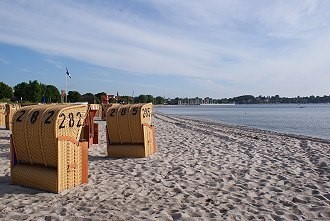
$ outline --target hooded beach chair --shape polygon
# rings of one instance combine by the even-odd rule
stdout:
[[[34,105],[20,108],[13,116],[13,124],[11,140],[11,180],[13,184],[57,193],[83,183],[87,183],[88,175],[88,143],[79,141],[80,135],[88,109],[87,105]]]
[[[13,116],[15,113],[20,107],[20,105],[18,104],[6,104],[5,122],[5,123],[7,131],[8,130],[12,130],[12,120]]]
[[[6,124],[5,123],[6,107],[6,103],[0,103],[0,127],[5,127]]]
[[[147,157],[152,154],[156,152],[155,131],[155,127],[151,125],[152,105],[153,104],[150,103],[146,104],[137,104],[121,105],[113,106],[108,109],[106,114],[107,130],[107,148],[108,156],[113,157]]]
[[[86,139],[84,140],[88,141],[88,147],[89,147],[93,144],[98,144],[98,124],[93,122],[96,115],[100,108],[100,105],[98,104],[88,104],[88,111],[89,109],[87,116],[85,120],[83,129],[81,133],[81,139]]]

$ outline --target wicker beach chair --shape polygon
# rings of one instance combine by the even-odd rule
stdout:
[[[0,103],[0,127],[4,127],[6,125],[5,123],[6,107],[6,103]]]
[[[6,110],[5,119],[6,129],[8,130],[12,130],[12,119],[15,113],[20,107],[20,105],[18,104],[6,104]]]
[[[34,105],[20,108],[13,116],[13,124],[11,140],[11,179],[13,184],[57,193],[83,183],[87,183],[88,175],[88,143],[79,141],[81,131],[88,109],[87,105]]]
[[[81,133],[81,140],[84,139],[87,141],[88,141],[88,147],[89,147],[93,144],[98,144],[98,124],[93,122],[96,115],[100,108],[100,105],[98,104],[90,104],[88,105],[89,109],[87,116],[85,120],[83,129]]]
[[[95,115],[95,117],[100,118],[102,118],[102,104],[98,104],[98,106],[99,106],[97,111]]]
[[[151,103],[147,104],[142,104],[126,105],[114,106],[110,107],[107,111],[106,117],[107,127],[107,148],[108,156],[113,157],[147,157],[152,154],[156,152],[155,132],[155,128],[151,124],[152,104]]]

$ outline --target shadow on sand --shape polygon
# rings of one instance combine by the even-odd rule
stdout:
[[[15,185],[12,185],[11,182],[10,176],[0,176],[0,198],[7,194],[25,194],[34,195],[40,193],[46,193],[46,192],[38,190],[27,188]]]
[[[10,140],[10,137],[6,137],[8,136],[4,137],[0,137],[0,139],[5,140]]]
[[[10,154],[8,153],[0,153],[0,158],[5,158],[9,160],[10,158]]]
[[[90,156],[89,154],[88,159],[88,161],[106,161],[111,160],[116,161],[114,160],[126,159],[124,158],[114,158],[106,156]],[[127,159],[129,159],[128,157]]]

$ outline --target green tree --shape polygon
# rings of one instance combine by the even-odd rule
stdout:
[[[106,95],[108,94],[104,92],[100,92],[100,93],[95,94],[96,100],[97,103],[101,103],[101,97],[102,95]]]
[[[82,97],[80,93],[76,91],[69,91],[68,93],[67,100],[68,98],[68,102],[74,103],[75,102],[80,102],[82,101]]]
[[[234,96],[233,101],[238,104],[251,104],[256,103],[256,98],[254,96],[250,95],[241,95],[243,96],[235,97]]]
[[[116,98],[112,98],[110,97],[108,101],[110,103],[118,103],[118,100]]]
[[[13,90],[12,87],[11,87],[8,85],[2,82],[0,82],[0,99],[8,98],[8,99],[12,98],[13,94]]]
[[[15,86],[14,87],[14,95],[18,101],[33,102],[40,102],[42,101],[42,97],[45,96],[47,102],[59,102],[60,100],[60,94],[58,90],[55,86],[51,85],[47,85],[40,83],[36,80],[33,81],[29,81],[28,83],[24,82],[20,83]]]
[[[134,103],[139,103],[139,97],[134,97],[133,100],[134,98]]]
[[[28,88],[28,84],[25,82],[21,82],[23,83],[20,83],[15,86],[14,87],[14,95],[18,101],[27,101]]]
[[[154,103],[159,104],[164,104],[165,100],[163,97],[159,96],[158,96],[155,98],[156,102]]]
[[[40,83],[36,80],[32,81],[29,81],[28,85],[27,86],[27,91],[26,100],[32,102],[41,102],[41,101],[43,94],[43,88],[44,88],[41,83]]]
[[[153,96],[151,95],[146,95],[147,99],[146,103],[153,103],[154,101]]]
[[[147,103],[148,99],[146,95],[139,95],[136,100],[136,103]]]
[[[46,101],[49,103],[56,103],[61,101],[61,96],[59,91],[55,86],[51,85],[47,85],[45,89],[45,91],[44,96],[46,97]]]
[[[118,103],[127,104],[129,104],[134,103],[134,99],[130,96],[120,96],[118,100]]]
[[[130,104],[134,104],[134,98],[130,96],[127,96],[127,102]]]
[[[87,93],[83,95],[82,96],[82,101],[87,102],[90,104],[92,104],[96,103],[96,96],[91,93]]]

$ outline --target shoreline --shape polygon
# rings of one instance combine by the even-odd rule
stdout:
[[[302,139],[307,140],[319,142],[330,144],[330,137],[329,139],[325,138],[317,137],[306,135],[290,133],[275,131],[253,127],[243,125],[233,124],[217,121],[209,119],[203,119],[191,116],[187,116],[174,114],[166,114],[159,112],[155,112],[155,114],[169,117],[184,119],[198,122],[203,123],[205,123],[217,125],[224,127],[238,128],[242,130],[251,131],[255,131],[256,133],[261,132],[259,133],[264,133],[275,134],[281,136],[285,136],[298,139]]]
[[[253,126],[247,125],[228,122],[223,121],[223,119],[215,119],[211,117],[207,117],[201,118],[200,119],[198,115],[191,116],[178,113],[164,113],[161,111],[159,111],[163,108],[167,109],[166,108],[165,106],[163,107],[158,107],[160,110],[156,110],[153,112],[170,116],[174,116],[187,119],[204,121],[213,123],[212,122],[221,124],[225,126],[231,126],[243,128],[247,128],[254,129],[262,131],[271,132],[285,135],[289,136],[296,137],[311,139],[324,140],[325,142],[330,141],[330,136],[326,133],[317,134],[315,133],[311,133],[311,127],[308,134],[306,133],[298,130],[294,131],[290,131],[290,129],[283,129],[273,130],[259,124],[259,126]],[[166,106],[176,108],[180,109],[182,107],[199,106],[199,105],[168,105]],[[253,104],[238,104],[239,107],[239,105],[244,106],[255,105]],[[300,106],[297,104],[291,104],[293,105]],[[273,125],[270,122],[269,125]],[[258,105],[263,105],[261,104],[255,104]],[[308,105],[312,105],[314,104],[310,104]],[[300,127],[303,128],[305,127]]]
[[[98,220],[256,220],[330,220],[330,143],[303,137],[293,137],[250,128],[227,125],[215,122],[202,121],[155,113],[152,121],[156,128],[157,153],[147,158],[126,158],[116,159],[106,157],[105,122],[96,120],[99,125],[99,144],[89,147],[89,183],[56,194],[10,185],[9,152],[9,131],[0,128],[0,220],[77,220],[81,221]]]

